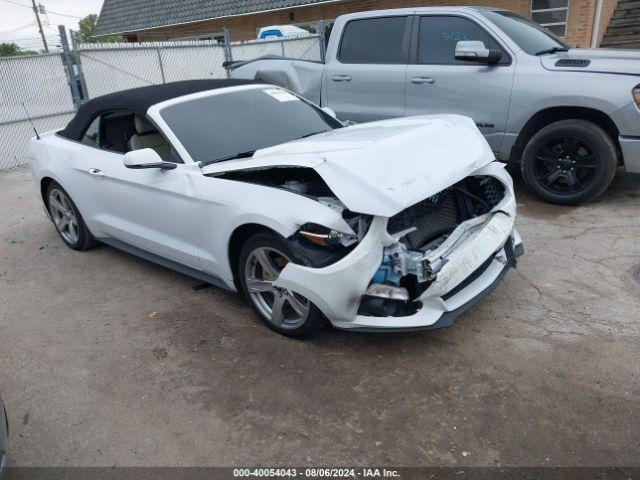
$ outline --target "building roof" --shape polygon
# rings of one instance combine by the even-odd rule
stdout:
[[[232,16],[311,5],[335,0],[104,0],[95,31],[94,35],[98,36],[119,33],[135,32],[148,29]]]
[[[183,81],[142,87],[116,92],[91,99],[80,106],[77,113],[64,129],[59,132],[61,136],[74,140],[80,140],[90,123],[101,113],[109,111],[124,110],[129,111],[146,118],[147,110],[153,105],[171,99],[203,91],[243,85],[259,83],[251,80],[227,79],[211,79],[209,80],[197,80]]]

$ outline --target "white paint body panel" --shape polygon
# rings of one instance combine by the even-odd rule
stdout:
[[[172,170],[125,168],[122,155],[102,150],[60,137],[51,132],[31,141],[28,154],[32,173],[39,186],[43,178],[52,178],[68,192],[94,236],[124,243],[218,278],[229,290],[236,291],[229,256],[229,242],[235,230],[243,225],[256,224],[267,228],[286,238],[294,234],[302,224],[313,223],[347,233],[353,233],[338,212],[310,198],[281,189],[205,176],[226,171],[284,166],[301,166],[315,169],[345,206],[354,212],[370,214],[375,217],[368,232],[355,249],[338,262],[325,268],[313,268],[290,264],[286,266],[276,284],[299,293],[310,299],[334,325],[343,328],[410,328],[432,325],[441,315],[474,297],[495,279],[502,269],[493,266],[469,286],[446,302],[439,297],[502,248],[509,236],[521,243],[513,228],[516,212],[511,179],[502,166],[494,162],[489,146],[470,119],[455,115],[403,118],[350,127],[258,151],[253,158],[216,164],[200,169],[158,114],[163,106],[198,97],[263,86],[250,86],[225,89],[191,95],[152,106],[148,112],[185,161]],[[356,314],[360,300],[380,264],[384,248],[395,241],[386,232],[387,218],[471,175],[493,175],[505,185],[506,195],[498,209],[508,213],[493,216],[483,227],[455,250],[455,255],[422,297],[423,308],[413,316],[386,318],[363,317]],[[493,262],[500,263],[500,253]]]
[[[204,173],[261,168],[277,165],[284,166],[304,166],[315,168],[331,189],[351,211],[389,217],[453,184],[494,160],[493,153],[469,117],[454,115],[427,115],[367,123],[338,130],[256,152],[252,159],[215,164],[205,168]]]

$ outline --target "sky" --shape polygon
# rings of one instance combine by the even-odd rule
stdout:
[[[31,7],[31,0],[0,0],[0,43],[16,43],[22,48],[40,51],[43,47],[37,26],[34,13]],[[64,24],[67,29],[77,30],[80,18],[92,13],[98,14],[104,0],[36,0],[36,4],[42,4],[48,13],[41,16],[45,37],[52,48],[59,44],[58,31],[58,25]]]

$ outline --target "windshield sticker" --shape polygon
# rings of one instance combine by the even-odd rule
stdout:
[[[279,89],[265,89],[264,92],[281,102],[298,101],[300,100],[297,97],[283,90]]]

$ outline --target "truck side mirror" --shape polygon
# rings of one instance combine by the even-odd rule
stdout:
[[[502,56],[502,52],[499,50],[492,50],[487,48],[482,41],[460,41],[456,43],[455,54],[455,59],[458,60],[484,64],[493,64],[499,62]]]

